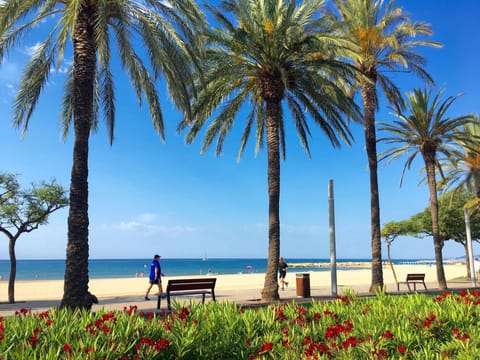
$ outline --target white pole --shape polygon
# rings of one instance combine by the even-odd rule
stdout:
[[[333,184],[333,180],[329,180],[328,185],[329,212],[330,237],[330,251],[331,273],[331,292],[332,296],[337,296],[337,278],[336,257],[335,234],[335,228],[334,205]]]
[[[476,287],[476,278],[474,262],[473,251],[470,223],[470,219],[468,211],[468,208],[464,208],[464,212],[466,228],[467,246],[468,254],[470,269],[471,279],[473,287]]]

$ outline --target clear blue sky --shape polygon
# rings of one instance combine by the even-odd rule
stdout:
[[[239,118],[233,131],[227,139],[223,155],[217,158],[212,150],[200,155],[201,139],[190,145],[184,145],[183,136],[175,131],[180,116],[169,101],[165,88],[160,88],[166,123],[166,143],[155,134],[146,106],[140,109],[126,79],[120,71],[115,71],[117,111],[114,145],[110,147],[103,123],[91,138],[89,172],[90,258],[149,258],[156,252],[165,257],[267,257],[268,233],[268,206],[265,149],[255,158],[253,141],[249,144],[240,162],[236,161],[244,120]],[[287,160],[281,164],[281,254],[287,258],[329,258],[329,229],[327,187],[329,179],[334,179],[337,251],[337,258],[371,258],[368,172],[362,125],[352,125],[356,143],[352,146],[333,149],[319,129],[312,126],[312,159],[308,159],[291,124],[287,129]],[[44,35],[49,23],[41,23],[34,36],[28,38],[0,65],[0,171],[21,174],[20,180],[26,185],[34,181],[54,178],[68,189],[72,158],[72,135],[64,142],[62,138],[59,117],[64,78],[63,72],[53,74],[30,121],[29,131],[22,140],[20,131],[11,126],[11,106],[23,66],[39,38]],[[465,94],[454,104],[450,115],[480,114],[480,94],[478,83],[480,76],[480,33],[478,26],[480,3],[476,0],[404,0],[397,2],[409,12],[414,20],[430,22],[434,32],[432,39],[444,44],[444,49],[419,49],[428,59],[427,69],[439,86],[445,86],[445,95]],[[419,185],[421,162],[407,174],[401,189],[398,183],[404,161],[400,160],[379,171],[381,207],[381,223],[404,219],[428,206],[428,188],[423,184]],[[16,247],[18,258],[65,258],[67,235],[67,210],[61,210],[50,217],[50,224],[20,238]],[[393,258],[434,258],[432,239],[399,238],[392,244]],[[423,85],[409,74],[396,75],[403,92]],[[444,250],[444,258],[463,256],[463,247],[448,241]],[[376,120],[388,121],[392,118],[383,101]],[[8,259],[7,240],[0,238],[0,259]],[[480,252],[478,244],[474,253]]]

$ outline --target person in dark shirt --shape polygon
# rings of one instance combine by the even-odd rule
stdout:
[[[150,291],[154,284],[158,285],[159,292],[160,296],[163,293],[162,286],[161,276],[163,275],[161,271],[161,267],[159,262],[160,258],[161,257],[157,254],[156,254],[153,259],[152,263],[150,267],[149,281],[149,285],[146,292],[145,299],[146,300],[150,300],[148,296],[150,292]]]
[[[281,290],[284,290],[286,285],[288,288],[288,282],[285,281],[286,273],[288,266],[285,261],[283,257],[280,257],[278,266],[280,285],[281,283]]]

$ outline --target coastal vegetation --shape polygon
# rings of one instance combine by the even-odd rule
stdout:
[[[336,22],[342,30],[342,34],[358,49],[351,60],[362,75],[357,81],[356,85],[361,94],[361,101],[363,108],[363,121],[366,151],[370,176],[371,247],[372,255],[372,273],[371,292],[376,291],[383,287],[380,215],[380,206],[378,178],[377,139],[376,135],[375,114],[379,108],[379,95],[383,93],[388,103],[403,107],[403,100],[399,89],[396,84],[395,74],[405,73],[420,77],[427,84],[432,84],[433,80],[424,68],[426,60],[418,51],[420,47],[425,46],[441,47],[439,43],[426,40],[425,38],[432,35],[430,24],[412,21],[407,13],[392,0],[382,1],[334,0],[339,15]]]
[[[443,256],[442,252],[443,244],[440,236],[437,179],[437,171],[442,174],[441,164],[439,159],[442,155],[446,158],[451,157],[453,144],[460,142],[467,144],[473,141],[458,130],[472,121],[471,115],[457,116],[452,117],[448,113],[450,107],[459,96],[452,96],[442,99],[443,88],[434,94],[432,90],[422,89],[416,89],[406,95],[406,108],[396,103],[394,107],[396,119],[392,123],[380,122],[380,131],[384,132],[384,137],[379,140],[391,146],[379,155],[380,161],[385,160],[389,162],[400,157],[407,156],[403,169],[400,182],[401,186],[404,173],[411,165],[417,156],[421,156],[425,165],[425,170],[430,196],[430,205],[432,233],[437,273],[438,284],[440,289],[446,289],[447,285],[443,265]]]
[[[439,199],[439,216],[440,240],[442,249],[446,241],[455,241],[464,248],[466,263],[466,278],[471,279],[470,268],[470,261],[468,253],[466,230],[464,219],[464,205],[476,198],[473,194],[469,193],[463,188],[456,190],[452,190],[442,195]],[[413,215],[407,219],[399,221],[392,221],[385,224],[382,228],[382,235],[387,243],[391,243],[399,236],[414,236],[422,239],[432,236],[432,220],[430,208],[426,208],[425,210]],[[471,218],[471,233],[472,241],[480,241],[480,214],[476,211]]]
[[[205,6],[215,25],[209,27],[202,9],[192,0],[130,2],[119,0],[64,0],[40,1],[10,0],[0,2],[0,64],[40,23],[50,26],[49,33],[36,45],[33,55],[25,68],[13,106],[13,123],[26,134],[32,114],[52,72],[68,64],[61,114],[64,136],[74,133],[67,226],[66,263],[62,308],[89,309],[95,298],[88,290],[89,230],[89,141],[91,133],[98,128],[99,117],[105,118],[110,144],[114,140],[115,116],[114,49],[118,50],[118,61],[130,82],[139,104],[147,103],[155,132],[164,140],[164,122],[158,84],[166,85],[169,97],[183,118],[177,130],[186,130],[186,142],[193,142],[200,133],[205,133],[203,152],[216,141],[216,153],[221,154],[227,136],[236,122],[243,121],[244,132],[240,142],[239,159],[254,131],[256,153],[266,144],[268,193],[268,262],[262,298],[267,301],[278,300],[277,270],[281,247],[280,224],[280,163],[286,156],[286,126],[287,112],[293,122],[301,144],[310,156],[311,121],[334,147],[352,143],[350,121],[363,122],[370,177],[372,275],[371,292],[379,291],[383,285],[375,116],[380,104],[378,93],[382,92],[396,111],[399,120],[411,128],[396,128],[394,124],[385,124],[384,129],[402,136],[387,138],[387,142],[403,142],[424,156],[429,186],[433,236],[440,288],[447,288],[443,273],[436,184],[436,153],[446,138],[467,149],[465,160],[478,165],[478,148],[468,146],[455,131],[467,122],[467,116],[443,122],[443,115],[454,98],[437,105],[438,125],[448,125],[446,129],[437,129],[435,143],[425,146],[430,140],[416,137],[419,125],[429,132],[432,118],[422,113],[422,101],[428,105],[430,92],[415,90],[407,105],[390,74],[404,72],[418,77],[428,86],[434,82],[424,68],[426,60],[418,51],[421,47],[440,47],[438,43],[424,40],[432,34],[429,24],[413,21],[394,1],[372,0],[305,0],[301,1],[275,0],[257,1],[227,0]],[[386,155],[394,157],[402,156],[402,147]],[[356,92],[360,92],[361,106],[356,103]],[[66,61],[66,54],[72,55],[73,62]],[[405,107],[415,118],[409,120]],[[451,163],[455,169],[461,160]],[[237,116],[244,110],[247,116]]]
[[[362,298],[351,292],[328,301],[313,301],[306,303],[278,303],[256,308],[242,307],[226,302],[188,305],[177,302],[172,313],[155,314],[139,312],[134,305],[120,311],[100,311],[96,313],[83,310],[58,309],[37,313],[22,309],[14,316],[0,318],[0,352],[7,359],[159,359],[384,359],[474,359],[480,357],[480,331],[478,327],[480,312],[480,293],[476,291],[462,291],[457,293],[397,295],[392,297],[378,292],[375,297]]]
[[[233,127],[235,120],[242,122],[245,129],[241,141],[239,158],[243,152],[251,133],[255,131],[255,147],[257,152],[266,142],[268,185],[268,262],[261,299],[268,301],[279,300],[277,276],[280,251],[280,160],[286,158],[286,132],[285,119],[287,110],[295,126],[301,144],[309,156],[310,121],[319,128],[334,147],[340,146],[342,140],[347,144],[351,143],[352,138],[346,118],[360,120],[361,113],[349,93],[359,73],[348,63],[340,60],[340,56],[350,56],[353,51],[345,40],[338,36],[333,26],[321,15],[325,5],[325,0],[306,0],[297,5],[295,1],[254,1],[234,0],[215,5],[205,5],[219,25],[209,28],[203,35],[207,44],[195,91],[197,95],[193,100],[191,117],[187,116],[179,126],[180,130],[188,128],[186,139],[188,143],[192,142],[203,128],[207,127],[202,151],[206,150],[216,139],[216,154],[221,153],[227,135]],[[248,111],[247,116],[239,114],[242,109]]]
[[[186,42],[196,43],[194,34],[203,17],[194,1],[170,1],[166,2],[147,0],[145,4],[136,2],[67,0],[41,1],[10,0],[0,2],[0,64],[9,51],[18,46],[28,33],[34,31],[39,23],[46,22],[51,25],[50,32],[36,46],[36,50],[25,68],[13,106],[13,123],[26,132],[34,109],[51,73],[60,69],[66,54],[73,47],[73,60],[67,72],[61,115],[65,138],[73,124],[74,142],[70,189],[64,292],[62,306],[73,308],[90,308],[95,298],[88,290],[89,229],[88,186],[89,135],[98,127],[98,118],[103,115],[108,129],[109,141],[113,143],[115,119],[115,84],[112,69],[114,43],[122,67],[129,79],[140,105],[146,100],[155,130],[164,139],[164,123],[156,82],[162,75],[168,86],[170,98],[180,108],[189,113],[189,98],[186,87],[192,82],[189,69],[193,60],[186,48]]]
[[[8,249],[10,264],[10,271],[8,285],[8,303],[15,303],[16,258],[15,249],[16,243],[22,234],[26,234],[35,230],[41,225],[46,225],[49,219],[49,215],[67,206],[68,200],[65,189],[53,180],[50,182],[44,182],[37,184],[32,184],[31,188],[27,189],[21,188],[17,175],[2,173],[0,171],[0,233],[3,233],[8,239]]]

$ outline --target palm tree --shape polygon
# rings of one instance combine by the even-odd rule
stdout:
[[[454,155],[445,161],[445,173],[444,190],[452,189],[457,190],[464,188],[468,191],[476,194],[477,201],[480,205],[480,148],[479,144],[480,136],[480,117],[471,115],[471,121],[460,129],[463,138],[469,139],[467,144],[463,141],[458,142],[460,149],[452,154]]]
[[[358,81],[361,90],[364,118],[364,128],[366,149],[370,174],[371,239],[372,257],[372,271],[371,292],[383,287],[380,216],[378,181],[377,168],[378,168],[376,142],[375,113],[378,108],[378,90],[382,90],[391,105],[401,98],[399,89],[388,75],[398,72],[407,72],[412,73],[427,81],[432,82],[431,78],[423,68],[425,61],[423,57],[414,50],[419,46],[440,46],[436,43],[418,39],[419,36],[430,36],[432,32],[428,24],[420,22],[412,22],[407,14],[399,7],[395,7],[394,0],[390,0],[384,7],[384,0],[335,0],[336,7],[340,15],[338,19],[348,39],[361,49],[353,60],[356,67],[366,76]]]
[[[470,116],[449,117],[446,114],[452,104],[459,96],[450,96],[442,102],[441,95],[444,89],[440,89],[433,97],[431,91],[414,89],[413,93],[406,94],[407,102],[405,111],[398,104],[394,106],[396,120],[392,123],[380,123],[380,131],[389,132],[389,136],[378,140],[395,145],[380,154],[380,160],[386,159],[390,162],[403,155],[408,155],[401,176],[401,185],[406,168],[408,170],[418,154],[422,156],[424,163],[430,195],[430,207],[432,222],[432,231],[437,271],[437,278],[440,289],[446,289],[447,287],[443,266],[442,251],[443,243],[440,236],[439,221],[439,208],[437,191],[436,168],[442,173],[439,155],[451,156],[454,143],[467,140],[458,130],[470,121]]]
[[[444,192],[453,187],[451,194],[451,199],[459,191],[466,190],[470,193],[474,193],[476,197],[464,203],[464,207],[470,217],[479,211],[480,205],[480,148],[479,144],[480,136],[480,118],[471,114],[471,122],[465,125],[460,131],[463,136],[468,139],[468,143],[462,141],[458,142],[460,150],[453,152],[452,156],[444,161],[445,165],[444,171],[446,175],[441,184]],[[463,243],[466,250],[467,279],[471,277],[470,259],[467,249],[467,242]],[[466,226],[468,222],[465,218]]]
[[[306,0],[299,3],[293,0],[224,0],[219,7],[206,6],[220,26],[210,28],[205,35],[207,43],[206,58],[202,60],[204,77],[198,82],[197,99],[192,107],[192,118],[186,117],[179,127],[179,131],[189,127],[186,138],[189,143],[194,140],[209,118],[213,118],[206,131],[202,152],[206,150],[216,138],[216,154],[221,154],[226,136],[233,126],[242,109],[249,112],[240,118],[246,122],[238,156],[241,157],[252,130],[256,126],[256,152],[266,140],[267,150],[269,215],[268,235],[269,239],[268,261],[262,297],[266,302],[278,299],[277,271],[280,252],[280,225],[279,210],[280,188],[280,156],[286,159],[284,110],[289,111],[300,140],[308,155],[310,155],[308,138],[311,134],[307,120],[311,119],[320,127],[334,147],[339,146],[342,138],[349,145],[351,137],[346,120],[342,118],[344,114],[358,119],[359,113],[354,101],[345,94],[355,71],[353,67],[335,58],[335,51],[340,51],[346,44],[339,38],[330,34],[329,29],[317,11],[324,6],[324,0]]]
[[[114,80],[110,67],[111,61],[111,42],[115,43],[120,61],[132,84],[139,103],[146,98],[155,129],[164,139],[164,126],[158,93],[155,87],[155,81],[162,73],[165,78],[174,102],[188,113],[189,99],[187,95],[188,77],[190,62],[185,42],[195,31],[195,23],[203,19],[193,0],[173,0],[166,2],[158,0],[146,0],[139,2],[120,0],[8,0],[0,3],[0,62],[6,53],[17,45],[26,33],[35,29],[38,24],[51,18],[51,31],[41,43],[25,68],[14,105],[14,125],[23,126],[23,135],[27,129],[32,112],[52,70],[60,66],[69,47],[73,47],[73,64],[66,81],[62,115],[66,135],[73,118],[74,143],[70,190],[70,205],[68,219],[68,237],[64,291],[61,307],[90,308],[95,299],[88,291],[88,261],[89,255],[88,232],[88,169],[89,135],[98,126],[98,113],[102,112],[108,127],[110,142],[113,141],[115,113]],[[148,67],[142,58],[146,57],[150,63]]]

